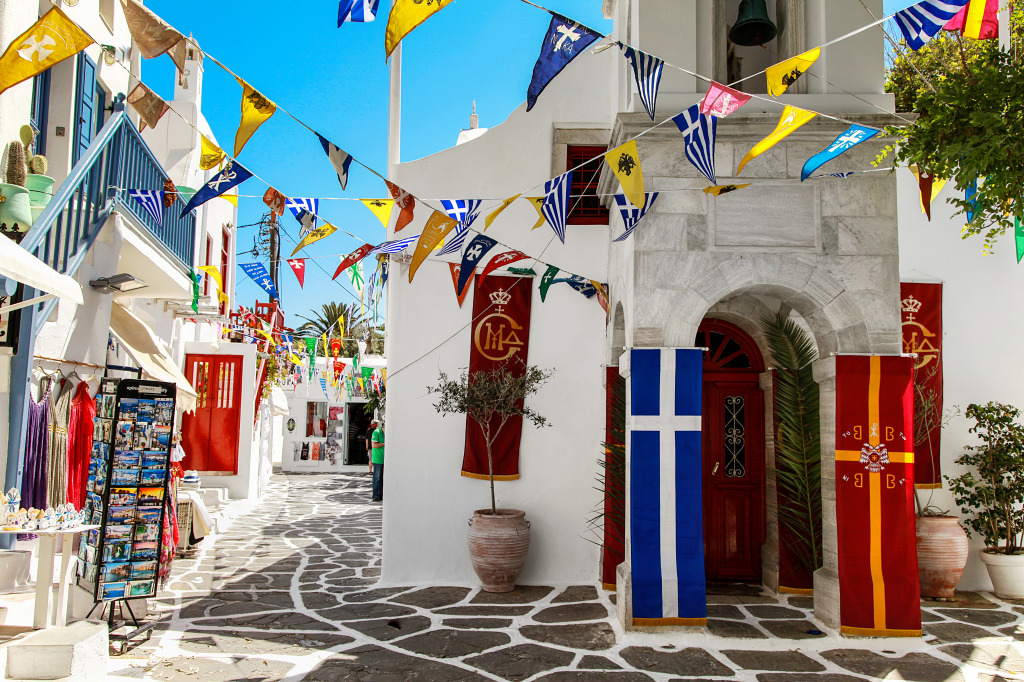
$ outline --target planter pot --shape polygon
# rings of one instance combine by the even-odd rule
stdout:
[[[952,598],[969,556],[968,539],[957,518],[952,516],[918,516],[916,526],[916,534],[921,596],[937,598]]]
[[[0,183],[0,196],[4,197],[0,205],[0,230],[10,233],[15,232],[25,233],[30,229],[32,222],[29,191],[24,187],[4,183]]]
[[[34,174],[28,174],[26,177],[26,186],[30,195],[30,201],[33,207],[44,207],[51,201],[53,194],[53,187],[55,183],[55,179],[49,176]]]
[[[987,569],[993,585],[993,591],[998,597],[1006,599],[1019,599],[1024,598],[1024,554],[1007,555],[990,553],[982,549],[980,556]]]
[[[525,518],[525,512],[511,509],[498,509],[495,516],[489,508],[475,511],[469,522],[468,543],[471,562],[485,592],[511,592],[515,587],[516,580],[526,561],[530,539],[530,523]]]

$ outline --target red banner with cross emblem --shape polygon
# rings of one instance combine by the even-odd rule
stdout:
[[[914,483],[912,357],[846,356],[836,356],[836,507],[841,630],[845,634],[877,636],[921,636],[921,619],[915,530]]]
[[[931,427],[927,429],[919,429],[915,436],[915,479],[917,488],[941,488],[940,453],[941,417],[943,406],[942,317],[942,284],[902,282],[901,287],[901,308],[903,349],[906,354],[917,354],[914,380],[918,387],[915,397],[917,409],[923,413]]]
[[[505,366],[515,373],[524,375],[527,365],[532,289],[532,278],[492,276],[485,278],[475,277],[469,374]],[[495,480],[514,480],[519,478],[519,451],[522,428],[522,417],[509,418],[492,448]],[[486,479],[489,475],[486,443],[480,427],[473,419],[467,418],[465,451],[462,472],[463,476]],[[495,416],[491,426],[496,429],[501,419]]]

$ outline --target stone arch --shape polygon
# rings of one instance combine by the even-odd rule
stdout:
[[[618,302],[615,306],[609,329],[610,339],[610,365],[618,365],[620,357],[625,350],[626,344],[626,320],[622,303]]]

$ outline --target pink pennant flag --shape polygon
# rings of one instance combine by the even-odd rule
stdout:
[[[751,95],[739,91],[716,82],[712,81],[710,88],[701,103],[700,110],[702,114],[720,117],[726,117],[744,105],[751,99]]]
[[[300,285],[302,289],[304,285],[305,259],[288,259],[287,261],[291,267]]]

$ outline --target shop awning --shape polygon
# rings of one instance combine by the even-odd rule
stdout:
[[[171,358],[164,345],[151,328],[115,301],[111,307],[110,330],[125,350],[139,365],[143,372],[158,381],[173,382],[177,388],[177,403],[186,413],[194,410],[198,396],[190,383]]]
[[[42,292],[72,301],[80,305],[84,303],[82,287],[76,280],[53,269],[9,238],[3,236],[0,240],[0,276],[12,279]]]

